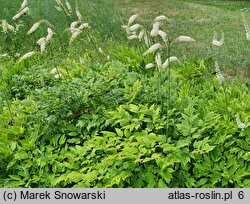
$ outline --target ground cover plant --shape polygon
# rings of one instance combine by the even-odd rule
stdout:
[[[10,1],[0,0],[1,7],[0,60],[0,187],[141,187],[226,187],[250,187],[250,87],[248,82],[249,70],[250,21],[246,3],[235,2],[239,9],[233,10],[231,6],[224,8],[222,2],[218,8],[209,0],[205,6],[198,1],[169,1],[166,10],[150,10],[154,1],[122,1],[114,5],[114,1],[39,1]],[[191,20],[200,9],[208,11],[207,16],[213,15],[213,23],[217,22],[217,17],[225,20],[211,28],[210,18]],[[199,32],[199,20],[208,21],[208,27]],[[184,19],[186,6],[193,8]],[[146,15],[136,12],[139,4]],[[187,24],[179,28],[182,21]]]

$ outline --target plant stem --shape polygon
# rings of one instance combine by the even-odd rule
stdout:
[[[38,0],[37,3],[37,11],[38,9],[37,13],[40,20],[41,18],[41,0]]]
[[[167,118],[167,131],[169,135],[169,113],[168,113],[170,109],[170,105],[171,91],[171,81],[170,77],[171,79],[171,71],[170,73],[171,66],[170,60],[171,48],[171,41],[169,38],[168,40],[167,53],[168,51],[167,56],[169,61],[168,72],[168,82],[169,80],[168,89],[168,103]]]

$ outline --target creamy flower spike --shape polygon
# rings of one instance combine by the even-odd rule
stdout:
[[[167,34],[163,31],[159,30],[158,33],[158,34],[162,39],[164,42],[167,42]]]
[[[140,41],[141,41],[144,35],[145,35],[145,31],[143,30],[142,29],[139,33],[138,37]]]
[[[50,74],[54,74],[59,73],[59,69],[57,68],[53,68],[50,72]]]
[[[69,30],[71,33],[72,34],[77,31],[78,31],[78,28],[69,28]]]
[[[24,8],[28,6],[28,1],[26,0],[24,0],[23,3],[22,3],[20,8],[19,11],[23,10]]]
[[[60,12],[63,11],[60,7],[56,6],[55,5],[56,10]]]
[[[40,50],[42,54],[45,50],[46,43],[46,39],[47,38],[44,37],[40,38],[37,42],[38,45],[40,45]]]
[[[81,22],[77,21],[73,21],[70,25],[70,28],[76,28],[76,26]]]
[[[71,38],[70,39],[70,43],[72,43],[75,39],[76,37],[82,33],[82,29],[86,28],[90,28],[89,24],[87,23],[83,23],[77,28],[76,28],[79,23],[82,23],[79,21],[76,21],[72,22],[69,29],[72,34]]]
[[[2,20],[2,28],[4,33],[7,33],[8,31],[8,24],[6,20]]]
[[[147,47],[151,46],[150,45],[150,41],[146,33],[144,33],[144,41]]]
[[[102,48],[99,47],[98,49],[99,53],[104,54],[104,53],[102,49]]]
[[[15,32],[15,30],[14,26],[13,26],[9,24],[7,26],[10,31]]]
[[[158,69],[161,69],[162,67],[162,62],[160,53],[157,53],[155,59]]]
[[[216,46],[222,46],[224,42],[224,32],[222,32],[221,37],[222,38],[218,39],[218,35],[215,31],[214,34],[212,44]]]
[[[156,23],[156,21],[160,21],[167,20],[167,17],[163,15],[159,15],[161,16],[157,16],[154,20]]]
[[[246,118],[244,122],[241,122],[241,121],[238,114],[235,114],[236,121],[239,129],[244,130],[247,126],[248,122],[248,118]]]
[[[76,14],[78,18],[78,19],[81,23],[82,19],[82,16],[79,9],[78,4],[76,4]]]
[[[153,68],[155,65],[154,63],[149,63],[144,67],[147,69]]]
[[[168,67],[170,63],[175,61],[179,63],[180,63],[180,61],[176,56],[172,56],[168,58],[167,58],[163,64],[162,67],[163,69]]]
[[[157,36],[159,29],[160,25],[160,21],[159,23],[158,21],[154,23],[153,26],[153,27],[150,33],[151,36]]]
[[[225,77],[221,74],[219,66],[219,64],[216,60],[215,65],[215,72],[217,79],[219,83],[219,84],[223,84],[224,80],[225,82]]]
[[[57,74],[53,77],[57,79],[58,79],[62,77],[63,75],[60,73]]]
[[[129,31],[131,31],[132,32],[137,30],[141,28],[142,26],[139,24],[134,24],[133,26],[129,27]]]
[[[73,13],[72,8],[69,2],[66,0],[66,6],[69,12],[72,13]]]
[[[188,36],[180,36],[176,39],[175,40],[175,41],[184,42],[194,42],[196,41],[192,38]]]
[[[128,25],[129,27],[139,16],[139,14],[135,14],[133,15],[129,18]]]
[[[216,72],[216,76],[219,83],[222,84],[223,84],[224,80],[225,82],[225,78],[220,72]]]
[[[136,35],[130,35],[132,36],[128,36],[127,39],[130,40],[138,39],[140,38]]]
[[[47,31],[48,33],[46,37],[46,42],[49,42],[52,38],[54,34],[54,33],[51,28],[47,28]]]
[[[62,6],[63,5],[61,1],[62,0],[55,0],[58,5],[58,6]]]
[[[160,43],[157,43],[153,45],[143,54],[144,56],[154,52],[159,49],[163,47],[162,46]]]
[[[75,40],[77,36],[81,34],[82,31],[78,29],[77,28],[77,32],[76,30],[72,35],[70,39],[70,44]]]
[[[18,63],[34,55],[35,54],[37,53],[34,51],[30,51],[32,52],[29,52],[25,54],[19,59]]]
[[[42,21],[38,21],[40,22],[36,22],[30,29],[27,33],[28,35],[34,32],[38,29],[41,24]]]
[[[1,24],[4,33],[5,33],[9,32],[7,31],[16,32],[18,28],[18,26],[16,30],[15,27],[9,24],[6,20],[2,20],[2,26]]]
[[[82,29],[86,28],[90,28],[89,24],[88,23],[84,23],[80,25],[78,29],[82,30]]]
[[[15,20],[21,17],[21,16],[29,11],[29,9],[30,8],[26,7],[23,9],[12,18],[14,20]]]

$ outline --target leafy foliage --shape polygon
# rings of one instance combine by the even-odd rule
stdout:
[[[249,105],[249,89],[236,81],[221,87],[211,75],[206,76],[202,75],[193,78],[185,73],[182,66],[171,72],[172,82],[163,74],[164,81],[162,84],[163,98],[158,98],[155,90],[159,89],[158,73],[144,72],[133,70],[129,71],[128,67],[116,60],[103,65],[96,65],[90,68],[85,68],[80,71],[72,78],[57,80],[52,80],[48,78],[46,86],[39,86],[31,87],[21,98],[11,102],[11,114],[5,104],[1,113],[0,138],[1,176],[0,180],[1,186],[10,187],[249,187],[249,170],[250,131],[249,126],[242,131],[238,128],[233,113],[240,113],[242,118],[247,117]],[[28,83],[22,83],[25,90],[26,84],[33,81],[40,82],[31,78],[23,78],[30,72],[24,72],[20,75],[11,77],[15,85],[17,80],[24,79]],[[167,87],[172,83],[171,106],[167,107]],[[12,92],[13,96],[22,95],[23,89],[14,88]],[[200,69],[200,63],[189,65],[196,69]],[[225,91],[228,98],[228,105],[225,109]],[[76,64],[75,67],[84,65]]]

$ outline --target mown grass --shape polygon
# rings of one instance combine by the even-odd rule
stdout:
[[[250,72],[250,43],[246,41],[244,28],[241,16],[243,12],[250,24],[250,12],[244,12],[240,10],[244,8],[249,8],[249,1],[223,1],[175,0],[170,0],[166,1],[162,0],[157,1],[149,0],[140,0],[136,1],[128,0],[124,1],[116,1],[119,6],[128,16],[134,13],[138,13],[149,22],[153,21],[154,16],[161,14],[165,15],[170,18],[169,28],[172,36],[177,36],[183,34],[191,36],[198,41],[192,45],[182,46],[177,46],[172,50],[174,54],[184,58],[192,59],[195,56],[202,58],[213,61],[217,60],[222,66],[222,70],[227,73],[229,79],[236,76],[242,77],[249,82]],[[225,34],[225,44],[221,47],[215,47],[211,45],[214,31],[219,32],[223,31]]]
[[[200,0],[189,0],[190,2],[197,3],[205,5],[217,7],[221,8],[225,10],[225,9],[235,11],[245,11],[243,10],[249,11],[250,7],[250,2],[245,0],[212,0],[208,0],[204,1]]]

